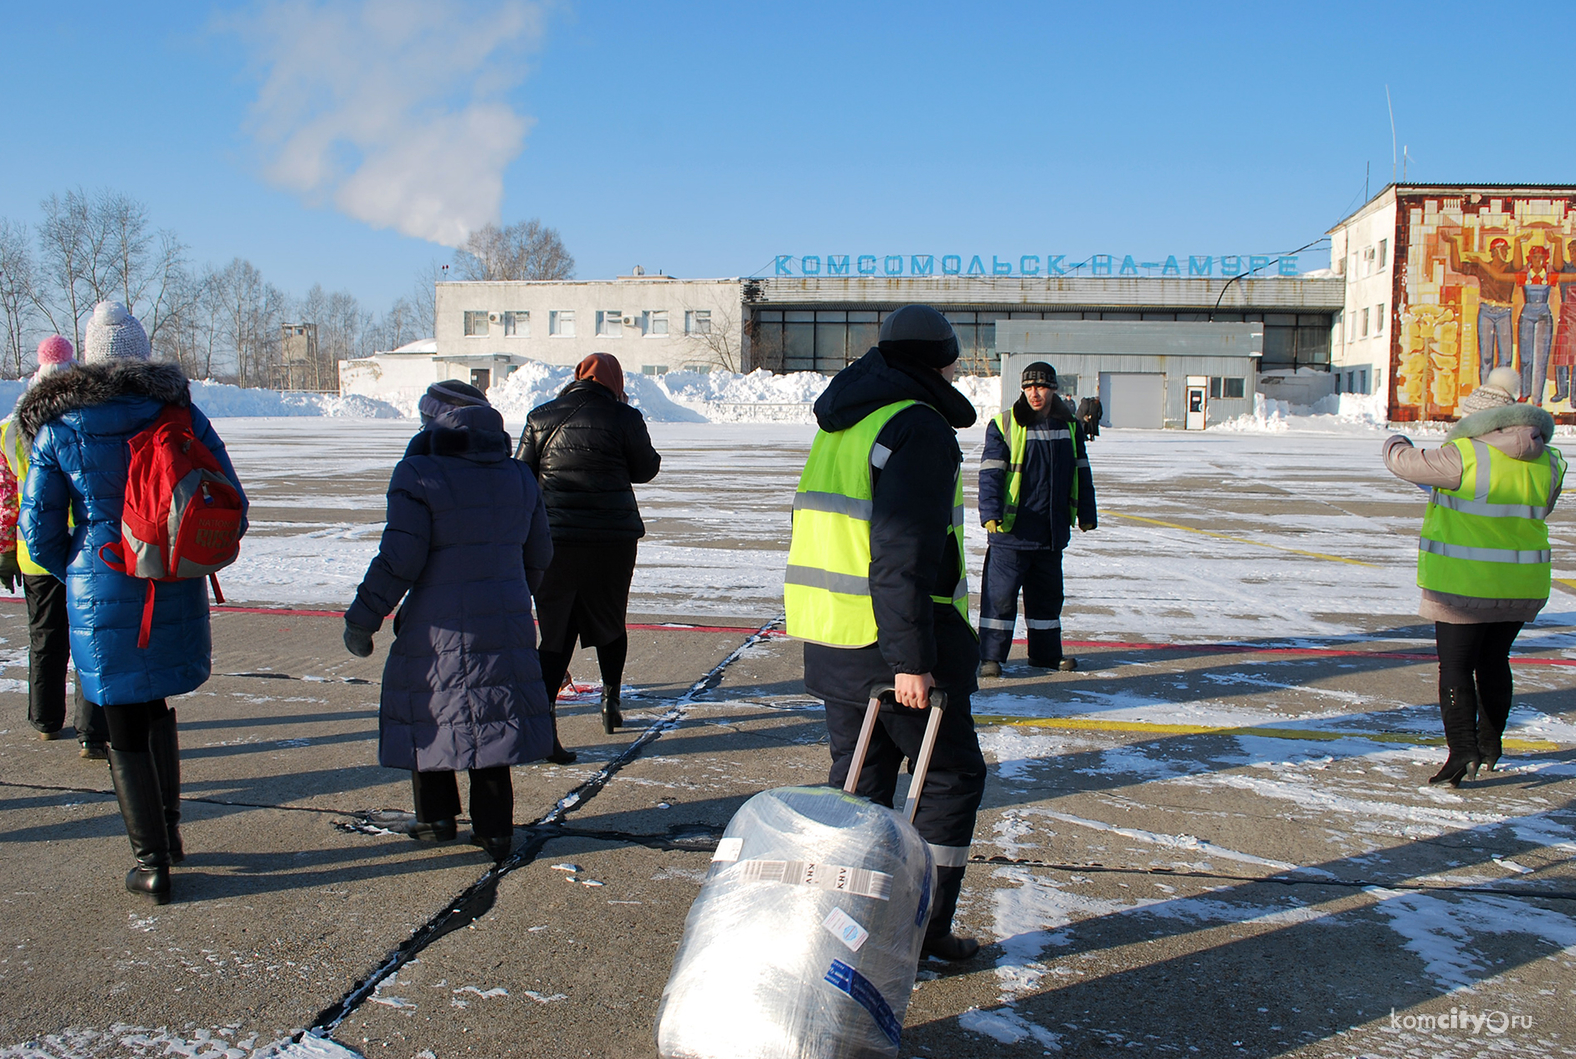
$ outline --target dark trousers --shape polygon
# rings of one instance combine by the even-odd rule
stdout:
[[[507,765],[489,768],[469,770],[470,790],[470,814],[474,833],[479,837],[491,838],[512,836],[514,802],[510,770]],[[457,817],[461,811],[456,776],[453,771],[412,771],[413,797],[416,817],[419,822],[428,823]]]
[[[1032,664],[1055,667],[1063,658],[1060,616],[1064,601],[1064,589],[1061,552],[1053,548],[1021,549],[993,545],[988,548],[981,587],[980,634],[980,653],[983,660],[1000,662],[1008,659],[1017,612],[1017,596],[1022,592],[1028,636],[1028,657]]]
[[[613,699],[618,700],[620,696],[621,682],[628,651],[628,636],[626,632],[609,643],[595,647],[604,691],[610,691]],[[574,653],[574,632],[570,633],[569,648],[561,651],[538,650],[538,654],[549,701],[555,703]]]
[[[125,753],[150,753],[150,732],[153,724],[170,711],[165,699],[146,702],[117,705],[101,708],[105,718],[108,741],[115,751]]]
[[[1480,698],[1502,698],[1508,702],[1512,691],[1512,674],[1508,659],[1510,648],[1524,623],[1504,622],[1462,624],[1436,622],[1436,647],[1439,660],[1439,687],[1441,696],[1451,688],[1475,686]]]
[[[28,613],[29,639],[29,722],[37,731],[58,732],[64,725],[66,710],[65,686],[70,654],[66,588],[62,582],[50,575],[23,574],[22,578]],[[73,722],[79,742],[105,743],[109,737],[103,708],[84,699],[79,678],[75,685]]]
[[[937,864],[937,892],[926,936],[937,937],[949,934],[959,897],[978,809],[985,787],[987,769],[974,727],[968,694],[949,696],[914,821],[915,830],[930,844]],[[881,712],[859,778],[857,793],[892,808],[899,771],[906,758],[911,764],[918,755],[929,712],[895,709]],[[828,782],[841,788],[849,773],[868,701],[827,699],[826,716],[832,762]]]

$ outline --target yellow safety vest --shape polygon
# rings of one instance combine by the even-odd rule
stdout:
[[[919,402],[908,400],[884,406],[846,430],[817,433],[795,495],[791,541],[784,592],[788,634],[799,638],[835,647],[863,647],[876,642],[878,633],[868,579],[871,556],[870,525],[873,509],[873,470],[884,465],[888,451],[877,451],[877,436],[894,415]],[[932,602],[952,604],[968,623],[966,566],[963,543],[963,497],[960,471],[955,480],[953,516],[948,532],[957,550],[959,579],[951,597],[931,595]]]
[[[1457,439],[1451,442],[1462,456],[1462,484],[1454,490],[1433,489],[1420,536],[1417,583],[1427,590],[1475,598],[1496,599],[1546,599],[1551,589],[1551,554],[1546,521],[1554,493],[1564,476],[1565,462],[1559,450],[1549,447],[1542,459],[1518,460],[1479,439]]]
[[[7,416],[0,424],[0,452],[9,465],[17,480],[18,500],[27,476],[30,460],[30,449],[22,443],[22,432],[18,427],[14,416]],[[49,573],[31,559],[18,525],[16,537],[16,547],[18,566],[23,574],[40,575]]]
[[[1005,469],[1007,473],[1003,515],[1000,521],[1001,532],[1009,533],[1015,522],[1020,500],[1027,445],[1030,433],[1029,428],[1019,424],[1009,408],[998,415],[995,420],[998,429],[1009,444],[1009,461],[1004,465],[999,461],[981,461],[981,470]],[[1050,433],[1050,440],[1056,440],[1058,434],[1065,432],[1073,445],[1074,464],[1069,506],[1069,522],[1076,525],[1079,494],[1078,464],[1081,457],[1078,447],[1077,433],[1072,424],[1066,424],[1065,428],[1050,428],[1048,417],[1045,425],[1034,429]]]

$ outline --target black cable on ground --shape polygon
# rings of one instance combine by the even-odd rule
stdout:
[[[524,828],[528,837],[508,858],[493,867],[399,945],[374,970],[358,982],[336,1002],[318,1014],[309,1029],[293,1036],[298,1042],[305,1033],[326,1038],[374,993],[378,986],[441,937],[474,921],[492,909],[499,881],[509,873],[534,861],[548,842],[566,832],[561,823],[566,816],[596,796],[621,769],[636,759],[644,748],[681,722],[699,696],[717,687],[726,669],[750,648],[763,641],[782,620],[781,615],[762,626],[682,694],[667,711],[620,754],[565,796],[543,818]]]

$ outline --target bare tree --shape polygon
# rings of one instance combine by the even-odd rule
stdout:
[[[685,306],[684,315],[684,340],[697,355],[697,360],[704,360],[730,372],[740,372],[743,358],[742,330],[735,312],[726,308]]]
[[[575,263],[556,230],[545,226],[536,218],[501,228],[491,224],[470,233],[464,246],[455,252],[454,267],[457,279],[506,281],[525,280],[556,280],[572,278]]]
[[[169,278],[166,304],[171,307],[163,312],[158,329],[149,335],[156,358],[177,363],[190,378],[212,379],[214,358],[218,347],[219,333],[215,326],[219,311],[212,299],[213,271],[210,267],[197,276],[181,269]]]
[[[250,262],[236,258],[214,275],[213,303],[218,310],[217,328],[222,332],[222,343],[235,359],[237,384],[243,386],[264,386],[278,377],[279,326],[285,299]]]
[[[0,323],[3,327],[3,334],[0,338],[0,365],[6,373],[19,377],[23,374],[27,337],[34,314],[34,266],[29,247],[29,234],[25,226],[0,217]]]
[[[64,200],[53,194],[41,203],[43,218],[38,234],[41,257],[37,280],[32,295],[34,304],[56,333],[71,334],[76,349],[81,349],[81,318],[92,306],[92,294],[85,279],[93,253],[90,236],[90,213],[86,197],[79,192],[68,192]]]
[[[358,355],[367,355],[367,346],[371,351],[382,350],[392,350],[418,339],[431,336],[419,332],[416,321],[417,311],[406,298],[397,298],[382,318],[368,332],[368,341],[363,343],[363,351]]]
[[[411,295],[412,320],[416,338],[435,338],[436,308],[436,284],[449,278],[450,267],[435,260],[430,262],[419,271]]]

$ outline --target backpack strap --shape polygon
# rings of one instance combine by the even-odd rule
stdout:
[[[138,649],[146,649],[149,645],[154,614],[155,592],[156,581],[148,579],[139,632],[138,643]]]

